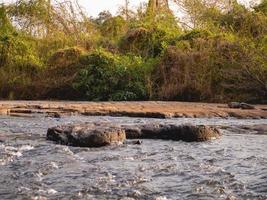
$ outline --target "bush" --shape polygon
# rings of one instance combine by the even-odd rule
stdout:
[[[267,59],[263,52],[255,47],[255,44],[249,40],[241,40],[230,35],[224,34],[212,37],[208,36],[192,38],[184,37],[193,41],[188,43],[186,47],[180,43],[184,44],[187,40],[178,41],[178,45],[167,48],[162,57],[159,65],[156,66],[153,72],[154,92],[155,96],[160,99],[171,100],[196,101],[206,101],[225,102],[233,100],[240,101],[253,101],[266,99],[267,91]]]
[[[132,56],[124,56],[116,54],[111,53],[101,49],[87,55],[82,56],[80,63],[84,66],[82,70],[80,70],[79,75],[76,77],[74,87],[84,93],[87,100],[142,100],[147,98],[147,92],[145,84],[145,78],[147,71],[142,65],[142,60],[140,57]]]

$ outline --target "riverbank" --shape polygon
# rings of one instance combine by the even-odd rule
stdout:
[[[190,118],[199,118],[208,117],[206,118],[217,117],[226,118],[233,117],[243,119],[250,118],[254,119],[267,118],[267,105],[255,105],[255,109],[246,110],[229,108],[228,105],[224,104],[197,103],[185,102],[161,102],[157,101],[137,102],[88,102],[54,101],[0,101],[0,114],[4,115],[19,116],[30,116],[38,113],[53,117],[60,117],[66,115],[72,115],[101,116],[122,116],[135,117],[158,118],[179,118],[183,117]]]

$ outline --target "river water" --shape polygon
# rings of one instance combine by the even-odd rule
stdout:
[[[157,200],[176,199],[219,199],[226,199],[230,200],[237,199],[267,199],[267,135],[255,133],[249,130],[236,131],[224,127],[236,127],[242,125],[248,125],[267,124],[267,120],[244,120],[211,118],[213,119],[150,119],[103,117],[83,117],[79,116],[65,117],[60,119],[48,118],[41,115],[31,118],[24,118],[5,116],[0,116],[0,167],[0,199],[120,199],[153,199]],[[120,124],[134,124],[155,122],[181,124],[185,123],[215,125],[222,128],[223,135],[221,139],[200,143],[192,143],[156,140],[143,140],[142,145],[125,144],[120,146],[112,146],[101,148],[82,148],[62,146],[46,140],[46,128],[61,124],[87,122],[107,121]]]

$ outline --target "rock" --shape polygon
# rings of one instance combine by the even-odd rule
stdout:
[[[244,109],[255,109],[255,105],[254,107],[253,105],[242,102],[241,103],[239,102],[230,102],[229,104],[228,102],[228,107],[230,108],[237,109],[241,109],[239,108]]]
[[[121,143],[125,141],[126,137],[125,131],[119,127],[113,126],[101,126],[93,124],[91,124],[85,123],[87,124],[77,125],[71,125],[54,127],[47,130],[47,139],[50,140],[54,141],[58,143],[72,146],[87,147],[100,147],[113,144],[116,143]]]
[[[228,105],[229,108],[237,109],[241,108],[241,107],[239,102],[232,102],[228,103]]]
[[[200,126],[186,125],[165,125],[155,124],[151,124],[149,125],[145,125],[141,127],[125,127],[126,137],[128,139],[155,139],[172,140],[176,141],[180,140],[188,142],[197,142],[210,140],[216,138],[220,138],[221,134],[218,129],[207,126],[199,125]]]
[[[162,119],[174,117],[169,113],[165,114],[167,113],[155,112],[145,112],[127,111],[111,111],[109,112],[108,112],[108,116],[112,116],[119,117],[124,116],[131,117],[148,118],[155,118]],[[107,115],[107,113],[103,112],[94,112],[90,111],[90,112],[85,111],[80,114],[87,116],[103,116]]]
[[[87,147],[99,147],[109,145],[115,143],[121,143],[128,139],[154,139],[171,140],[178,141],[180,140],[188,142],[199,142],[219,138],[221,134],[218,129],[207,126],[199,125],[200,126],[186,125],[158,124],[158,123],[142,125],[125,125],[117,126],[113,124],[104,122],[99,122],[97,123],[88,123],[77,125],[73,125],[59,126],[48,129],[47,134],[47,139],[54,141],[61,144],[74,146]],[[142,144],[142,141],[140,140],[129,143],[138,145]]]
[[[255,106],[254,106],[250,104],[244,103],[240,103],[240,107],[243,109],[255,109]]]
[[[0,107],[0,115],[6,115],[11,111],[9,109],[3,108]]]
[[[57,112],[50,112],[52,113],[48,113],[46,116],[46,117],[57,118],[61,118],[61,114]]]
[[[4,143],[5,141],[4,137],[0,132],[0,143]]]
[[[239,127],[240,129],[244,129],[250,132],[250,133],[262,135],[267,135],[267,125],[265,124],[256,124],[258,125],[253,125],[247,126],[249,125],[244,125]]]
[[[134,141],[134,144],[137,145],[141,145],[142,143],[142,141],[140,140]]]
[[[14,113],[27,114],[31,114],[34,112],[30,109],[16,108],[13,109],[12,110],[11,108],[10,113]]]

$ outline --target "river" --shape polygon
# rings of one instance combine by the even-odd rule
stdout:
[[[0,199],[121,199],[127,200],[138,199],[158,200],[177,199],[216,199],[220,200],[249,199],[267,199],[267,134],[256,134],[248,129],[241,130],[233,128],[242,125],[248,125],[267,124],[267,119],[247,120],[212,118],[206,118],[154,119],[115,117],[95,117],[75,116],[65,117],[58,119],[46,117],[42,115],[37,115],[32,118],[26,118],[6,116],[0,116],[0,167]],[[136,124],[157,121],[164,123],[182,124],[186,123],[197,124],[214,125],[222,128],[223,135],[220,139],[201,143],[192,143],[156,140],[144,140],[141,145],[126,144],[119,146],[112,146],[100,148],[81,148],[58,145],[46,140],[46,134],[47,128],[58,125],[70,123],[92,122],[107,121],[120,124]]]

